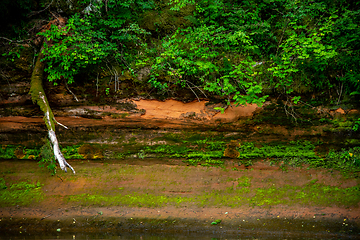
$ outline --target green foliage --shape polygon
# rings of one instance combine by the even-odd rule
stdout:
[[[324,159],[318,156],[314,150],[316,146],[312,143],[307,141],[293,141],[286,144],[285,143],[265,144],[260,147],[256,147],[254,143],[249,142],[247,143],[243,143],[239,149],[240,154],[239,159],[250,159],[263,158],[269,159],[272,164],[280,164],[281,169],[286,170],[286,166],[290,166],[299,167],[305,164],[315,168],[319,167],[341,171],[344,175],[357,175],[360,170],[360,148],[356,147],[348,149],[343,149],[340,151],[330,150]]]
[[[138,156],[138,158],[143,159],[146,157],[146,152],[143,150],[139,150],[141,151],[137,154]]]
[[[156,153],[165,154],[170,157],[182,157],[186,154],[191,151],[188,147],[184,146],[164,145],[155,145],[153,146],[148,146],[145,151],[151,153]]]
[[[169,83],[182,85],[182,87],[203,86],[205,90],[212,92],[218,95],[231,96],[236,104],[256,103],[260,104],[266,100],[267,96],[258,97],[257,94],[261,93],[262,85],[259,76],[261,72],[255,71],[253,66],[257,64],[249,56],[244,59],[230,59],[225,52],[234,51],[238,51],[246,55],[256,49],[251,43],[248,36],[243,31],[228,32],[226,28],[222,27],[210,26],[203,25],[198,27],[178,30],[168,39],[164,40],[162,44],[164,50],[156,60],[152,67],[152,74],[149,82],[155,87],[163,90],[169,86]],[[158,81],[165,72],[167,76],[166,82]],[[237,64],[231,61],[237,61]]]
[[[1,145],[0,152],[0,158],[3,159],[12,159],[16,158],[15,154],[16,146],[10,145]]]
[[[359,85],[359,48],[354,43],[358,42],[359,12],[356,7],[352,7],[344,2],[339,2],[337,6],[327,1],[305,1],[297,2],[286,0],[271,1],[271,5],[265,1],[254,1],[236,2],[223,0],[217,1],[200,1],[196,2],[186,0],[182,1],[171,1],[175,10],[184,7],[188,4],[195,4],[197,24],[190,29],[178,30],[171,36],[163,40],[163,46],[164,50],[153,65],[153,72],[150,82],[156,87],[162,89],[167,88],[171,84],[179,84],[184,87],[199,86],[218,95],[224,95],[240,104],[249,103],[261,104],[266,98],[265,87],[286,94],[305,91],[320,91],[336,86],[340,98],[344,88],[348,94],[356,95],[360,92]],[[296,103],[299,98],[294,97]]]
[[[218,110],[219,111],[223,114],[226,109],[221,107],[215,107],[214,110]]]
[[[326,169],[339,170],[345,175],[357,175],[359,170],[359,152],[357,147],[346,150],[343,153],[332,150],[328,154],[324,152],[319,153],[316,147],[319,146],[321,150],[322,141],[313,142],[304,140],[297,140],[288,142],[272,142],[268,143],[252,142],[240,142],[239,147],[235,146],[233,150],[239,152],[237,164],[247,167],[254,165],[259,160],[265,160],[271,165],[275,165],[286,171],[291,167],[326,168]],[[166,139],[167,144],[157,144],[149,146],[137,146],[133,148],[134,142],[131,145],[128,152],[122,152],[118,158],[125,158],[136,155],[139,156],[150,156],[158,158],[173,159],[180,159],[189,165],[195,166],[199,165],[204,166],[224,166],[225,154],[228,145],[232,138],[226,138],[221,134],[214,135],[210,132],[204,134],[185,132],[187,133],[177,133],[167,134],[162,137],[155,138],[159,141]]]
[[[19,59],[21,55],[21,51],[25,48],[22,46],[18,46],[20,47],[15,48],[12,50],[6,53],[4,53],[1,55],[7,57],[8,62],[9,60],[13,62],[17,59]]]
[[[7,187],[4,179],[2,178],[0,178],[0,190],[6,189]]]
[[[332,46],[336,46],[338,54],[331,64],[336,80],[345,85],[345,90],[351,95],[356,95],[360,90],[360,72],[359,67],[360,53],[359,42],[360,38],[359,33],[360,15],[360,11],[358,8],[352,9],[343,7],[333,19],[334,22],[330,32],[326,35],[326,39]]]
[[[312,159],[318,159],[319,157],[315,154],[314,150],[315,146],[311,142],[307,141],[292,141],[288,143],[282,143],[264,144],[260,147],[256,147],[254,143],[250,142],[246,142],[242,144],[239,148],[240,155],[239,157],[240,159],[259,158],[269,158],[273,159],[276,158],[281,159],[285,159],[295,157],[306,159],[309,161]]]
[[[211,221],[211,225],[216,225],[220,224],[222,220],[218,219],[216,220],[212,222]]]
[[[348,175],[351,174],[359,174],[360,172],[360,147],[356,147],[348,149],[343,149],[339,151],[330,150],[326,157],[326,165],[324,165],[324,167],[339,170],[343,172]]]
[[[41,159],[38,163],[40,167],[46,167],[49,171],[51,175],[55,175],[56,173],[56,168],[55,159],[52,147],[48,139],[45,144],[41,147]]]
[[[3,159],[14,159],[19,158],[16,156],[16,152],[21,152],[23,156],[22,159],[35,159],[39,157],[41,152],[39,148],[33,147],[35,148],[29,148],[19,145],[18,146],[12,145],[0,145],[0,158]]]
[[[146,153],[155,153],[160,154],[160,157],[175,158],[179,158],[184,159],[183,161],[191,165],[214,166],[222,166],[224,162],[221,158],[223,158],[223,153],[226,145],[224,141],[220,141],[208,138],[199,139],[195,136],[190,136],[187,140],[183,140],[182,144],[170,145],[158,145],[150,146],[146,147]],[[191,144],[191,147],[188,145]]]
[[[129,21],[133,21],[137,14],[146,9],[152,8],[152,2],[134,1],[128,1],[110,0],[105,3],[101,1],[83,1],[89,4],[84,14],[76,13],[70,17],[65,27],[62,28],[54,25],[47,31],[38,34],[44,36],[46,40],[43,47],[44,60],[47,64],[45,70],[49,75],[48,77],[49,81],[55,81],[62,78],[66,79],[71,84],[74,80],[74,76],[83,70],[102,63],[105,59],[119,61],[119,64],[125,60],[124,55],[124,50],[128,50],[127,45],[142,45],[144,44],[140,36],[148,34],[145,30],[141,29],[135,22],[127,23]],[[133,7],[140,12],[133,12]]]
[[[172,0],[168,2],[174,12],[170,17],[178,17],[180,10],[195,9],[187,12],[188,16],[180,16],[192,23],[191,27],[184,29],[176,29],[170,26],[173,30],[165,33],[152,29],[152,35],[141,27],[143,13],[150,11],[163,11],[167,6],[161,2],[140,0],[118,0],[98,1],[85,0],[69,5],[63,1],[57,8],[68,15],[68,23],[62,28],[54,25],[48,30],[39,34],[46,38],[43,51],[47,65],[45,70],[51,82],[64,78],[70,83],[74,81],[74,77],[81,72],[92,73],[106,70],[109,63],[121,69],[130,69],[132,73],[144,66],[152,66],[149,83],[162,91],[168,91],[174,83],[190,89],[196,94],[211,92],[237,104],[254,103],[261,105],[270,93],[290,95],[296,104],[298,94],[314,92],[328,92],[340,102],[343,96],[357,98],[360,92],[360,68],[359,35],[360,11],[356,3],[345,1],[332,2],[323,0],[312,1],[270,0],[235,1],[223,0],[214,1]],[[22,17],[37,7],[26,0],[21,0],[18,4],[19,13]],[[7,0],[2,2],[5,18],[12,18],[15,6],[13,2]],[[4,54],[11,61],[19,57],[18,51],[10,50]],[[18,25],[14,31],[18,37],[24,35],[18,31],[25,27]],[[43,7],[48,6],[49,1],[39,1]]]
[[[172,6],[171,10],[178,11],[182,8],[186,7],[189,4],[193,5],[194,3],[195,5],[195,0],[170,0],[168,4],[168,5],[172,5]]]
[[[207,138],[200,140],[191,141],[192,145],[191,147],[188,146],[189,140],[183,140],[183,144],[171,145],[159,145],[149,146],[144,150],[148,153],[155,153],[160,154],[160,157],[175,158],[179,158],[184,159],[183,161],[191,165],[196,165],[200,164],[203,166],[222,166],[224,162],[221,158],[223,157],[223,153],[225,144],[223,141],[213,141]]]
[[[292,101],[295,103],[293,104],[298,104],[298,103],[300,100],[301,96],[296,96],[292,98]]]
[[[17,150],[18,152],[20,149],[23,155],[22,159],[40,159],[40,163],[46,166],[52,162],[53,154],[50,144],[47,142],[41,147],[31,147],[33,148],[28,147],[11,145],[0,145],[0,159],[14,159],[18,158],[16,155]],[[70,146],[60,147],[63,154],[66,159],[84,159],[78,152],[80,145],[72,145]]]
[[[70,146],[66,146],[60,147],[60,148],[63,154],[66,159],[83,159],[83,157],[80,153],[79,155],[79,147],[80,149],[81,145],[68,145]]]
[[[44,70],[49,74],[48,81],[54,81],[63,78],[67,80],[71,84],[74,80],[74,76],[82,69],[100,62],[108,56],[111,52],[116,50],[116,48],[111,42],[101,40],[107,35],[102,31],[96,30],[91,22],[92,18],[86,16],[81,18],[79,14],[75,14],[72,18],[70,18],[66,27],[62,28],[52,25],[50,30],[38,34],[45,37],[47,41],[44,44],[43,55],[45,56],[42,60],[47,62],[47,66]]]
[[[358,131],[359,130],[360,122],[360,118],[358,118],[354,123],[354,124],[352,128],[353,131]]]
[[[43,51],[47,65],[48,80],[55,82],[63,78],[72,83],[76,75],[82,72],[92,73],[106,70],[108,63],[135,73],[138,68],[151,65],[152,69],[149,83],[162,91],[168,91],[173,83],[191,89],[196,94],[211,92],[237,104],[255,103],[261,105],[265,100],[270,92],[292,95],[295,104],[298,100],[297,95],[316,91],[326,91],[330,90],[330,94],[337,94],[339,102],[344,95],[356,97],[360,92],[360,68],[359,35],[360,11],[356,4],[343,1],[334,2],[321,0],[315,1],[266,0],[236,1],[222,0],[214,1],[172,0],[168,2],[174,11],[190,9],[189,5],[194,5],[184,18],[192,21],[191,27],[167,32],[168,35],[152,29],[153,35],[140,27],[142,14],[147,11],[162,11],[165,5],[159,2],[140,0],[119,0],[97,1],[83,0],[72,5],[73,10],[65,3],[60,4],[60,9],[68,14],[68,23],[62,28],[54,25],[48,30],[39,34],[46,38]],[[34,6],[25,0],[19,2],[23,14],[32,10]],[[16,51],[11,50],[3,55],[13,60],[19,56]],[[13,3],[5,0],[3,8],[13,11]],[[48,1],[39,1],[44,6],[48,6]],[[154,46],[157,42],[161,42],[161,47]],[[173,16],[177,17],[178,11]]]

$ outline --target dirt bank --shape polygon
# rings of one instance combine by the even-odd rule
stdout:
[[[82,126],[110,125],[120,127],[130,127],[134,128],[138,127],[147,128],[196,129],[200,127],[205,129],[213,128],[220,124],[235,123],[241,118],[250,117],[259,107],[254,104],[239,107],[231,106],[225,109],[223,114],[218,110],[214,110],[215,107],[226,107],[222,104],[214,104],[207,101],[184,103],[183,102],[169,99],[165,101],[149,100],[122,100],[112,105],[98,106],[78,105],[63,107],[54,107],[53,111],[58,121],[71,128]],[[5,132],[17,130],[32,130],[35,128],[41,128],[44,124],[41,116],[37,116],[25,117],[26,113],[19,116],[0,116],[0,132]],[[17,110],[21,111],[25,112],[24,108]]]

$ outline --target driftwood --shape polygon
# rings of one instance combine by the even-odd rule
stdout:
[[[71,169],[75,175],[75,170],[67,162],[60,150],[58,141],[55,132],[55,123],[67,128],[67,127],[61,124],[56,121],[48,102],[42,84],[44,72],[44,66],[45,64],[41,61],[43,57],[42,50],[41,49],[36,61],[34,69],[32,74],[30,92],[33,102],[39,104],[40,108],[44,113],[44,121],[47,127],[48,131],[48,136],[52,145],[53,150],[55,158],[58,162],[61,169],[67,172],[67,167]]]

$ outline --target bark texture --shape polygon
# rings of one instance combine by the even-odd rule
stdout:
[[[67,162],[60,150],[58,141],[55,132],[55,123],[67,128],[67,127],[57,122],[55,119],[46,97],[42,82],[44,73],[44,64],[41,60],[43,57],[42,48],[39,55],[38,55],[36,63],[32,74],[30,91],[31,97],[33,102],[39,105],[40,109],[44,112],[44,121],[47,127],[48,131],[48,136],[52,145],[53,150],[55,158],[58,162],[61,169],[67,172],[67,167],[71,169],[75,175],[75,170]]]

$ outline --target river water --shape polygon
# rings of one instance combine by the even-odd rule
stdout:
[[[320,235],[316,234],[312,235],[299,233],[296,234],[284,232],[281,233],[277,232],[269,232],[267,233],[259,233],[249,234],[249,233],[239,236],[234,235],[218,234],[211,235],[211,234],[161,234],[141,233],[127,233],[123,234],[101,233],[64,233],[50,234],[46,233],[42,234],[21,234],[11,235],[0,233],[0,239],[3,240],[65,240],[93,240],[91,239],[102,240],[236,240],[255,240],[253,239],[262,240],[273,240],[277,239],[290,240],[303,240],[336,239],[359,239],[358,236],[340,235]]]

